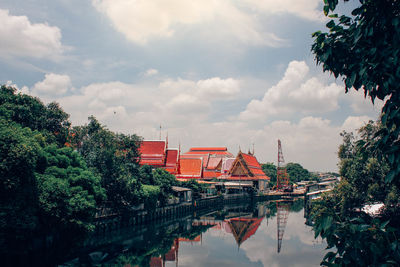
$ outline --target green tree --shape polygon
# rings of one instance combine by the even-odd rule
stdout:
[[[17,94],[15,88],[10,87],[3,85],[0,89],[0,116],[7,120],[16,122],[17,123],[24,127],[28,127],[33,130],[38,130],[47,138],[49,143],[56,142],[60,147],[64,145],[67,139],[70,123],[68,119],[69,115],[62,110],[58,103],[53,102],[45,106],[39,99],[23,94]]]
[[[324,0],[324,13],[332,18],[326,25],[330,32],[326,33],[319,31],[312,34],[315,39],[312,49],[318,64],[322,64],[324,71],[328,71],[344,80],[346,93],[352,88],[356,90],[362,89],[372,102],[377,98],[385,101],[382,111],[379,125],[370,124],[363,128],[359,139],[343,132],[344,143],[339,150],[340,161],[339,165],[341,174],[345,177],[337,189],[329,196],[325,196],[315,208],[315,227],[316,235],[320,235],[327,240],[329,248],[335,246],[338,251],[328,253],[324,259],[324,264],[375,266],[380,265],[398,266],[400,262],[399,242],[398,238],[400,221],[399,203],[400,169],[400,92],[400,67],[399,62],[400,48],[398,44],[400,40],[400,5],[398,0],[362,0],[357,8],[352,11],[351,16],[347,15],[330,14],[336,10],[339,0]],[[377,218],[372,218],[361,213],[353,212],[367,201],[384,200],[386,210]]]
[[[9,122],[0,117],[0,230],[0,248],[4,250],[4,241],[14,237],[17,239],[24,237],[28,237],[38,228],[38,219],[37,217],[38,203],[37,183],[35,177],[34,172],[39,156],[40,145],[36,139],[40,139],[39,133],[33,132],[28,128],[23,128],[15,123]]]
[[[31,130],[16,123],[0,117],[0,219],[0,248],[5,249],[7,241],[18,241],[22,244],[26,240],[38,233],[56,231],[60,233],[77,234],[82,234],[94,229],[93,221],[97,205],[105,198],[104,190],[100,187],[100,178],[88,170],[85,163],[78,153],[69,148],[60,148],[55,144],[48,145],[45,138],[40,132]]]
[[[139,159],[138,147],[140,143],[140,138],[135,135],[131,135],[117,134],[109,130],[104,126],[99,123],[93,116],[89,118],[89,124],[84,126],[74,127],[71,131],[69,139],[71,144],[83,157],[88,167],[101,177],[102,186],[106,189],[107,198],[114,208],[118,210],[129,209],[131,205],[137,205],[141,200],[141,189],[139,179],[139,172],[138,157]]]
[[[269,181],[271,182],[276,185],[276,181],[277,169],[275,165],[273,163],[269,162],[270,163],[261,164],[262,169],[265,174],[272,179]]]
[[[300,165],[301,164],[295,163],[288,163],[286,166],[287,171],[289,178],[290,181],[293,182],[298,182],[304,180],[311,180],[313,177],[311,173]]]
[[[38,186],[39,212],[39,216],[42,226],[46,229],[54,229],[71,232],[72,231],[78,233],[90,231],[94,229],[92,222],[94,218],[97,206],[105,200],[105,191],[100,184],[100,177],[95,175],[88,170],[85,163],[78,153],[67,147],[61,148],[57,148],[54,144],[46,147],[41,151],[41,160],[42,164],[35,174]]]
[[[368,266],[400,262],[400,251],[397,247],[400,221],[399,206],[400,193],[397,186],[393,184],[385,183],[385,178],[390,169],[388,162],[384,160],[378,161],[375,154],[383,152],[364,145],[373,141],[374,133],[379,130],[380,125],[371,121],[359,129],[356,137],[351,133],[342,133],[343,143],[339,148],[339,169],[342,179],[338,186],[330,193],[323,196],[321,200],[313,203],[313,211],[315,224],[314,228],[316,235],[326,238],[329,248],[336,246],[337,251],[328,253],[323,264],[328,265],[334,263],[340,266],[347,265]],[[380,217],[374,218],[360,211],[365,204],[378,201],[385,203],[385,208]]]
[[[389,162],[391,169],[386,178],[387,182],[394,180],[400,180],[400,141],[399,137],[400,129],[400,85],[400,66],[399,62],[400,52],[400,29],[400,5],[398,0],[362,0],[357,8],[352,11],[352,16],[333,14],[329,15],[332,19],[326,25],[330,33],[316,32],[312,35],[315,39],[312,49],[318,64],[322,64],[323,70],[333,73],[335,77],[341,76],[345,82],[346,92],[352,88],[356,90],[363,89],[365,94],[374,102],[376,98],[383,100],[387,99],[382,109],[382,128],[376,133],[377,141],[376,145],[382,149],[382,154]],[[339,0],[324,0],[324,12],[326,16],[336,10]]]

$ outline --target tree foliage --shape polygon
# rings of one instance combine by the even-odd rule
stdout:
[[[386,158],[391,166],[391,170],[386,177],[386,181],[400,183],[400,140],[399,136],[400,130],[400,60],[400,10],[400,4],[398,0],[362,0],[357,8],[352,11],[351,16],[332,14],[328,16],[332,18],[326,25],[330,32],[326,33],[319,31],[312,34],[315,39],[312,49],[318,64],[322,64],[324,70],[333,73],[335,77],[341,76],[345,82],[346,92],[353,87],[356,90],[363,89],[365,96],[369,97],[373,103],[376,98],[386,101],[382,109],[382,127],[376,134],[376,144],[383,152],[381,156]],[[338,4],[338,0],[324,0],[324,13],[327,15],[334,12]]]
[[[65,231],[76,234],[93,230],[93,221],[97,205],[104,200],[105,195],[100,183],[100,177],[91,172],[79,154],[71,149],[63,146],[66,139],[65,133],[69,124],[68,116],[55,102],[45,106],[39,99],[21,94],[17,94],[14,88],[4,86],[0,88],[0,226],[0,247],[4,248],[6,240],[18,240],[22,242],[35,234],[54,231],[60,232]]]
[[[63,111],[59,104],[54,102],[44,105],[39,99],[23,94],[17,94],[15,88],[3,85],[0,90],[0,116],[6,120],[15,122],[23,127],[27,127],[31,129],[40,131],[49,141],[56,142],[59,146],[63,146],[67,139],[68,134],[68,130],[71,124],[68,119],[69,115]]]
[[[308,180],[306,181],[316,179],[316,177],[306,169],[298,163],[288,163],[286,166],[288,176],[290,181],[295,183],[301,181]]]
[[[328,71],[344,80],[346,93],[352,88],[356,90],[362,89],[374,104],[375,99],[385,100],[379,125],[370,123],[361,129],[357,137],[349,133],[343,133],[344,143],[339,147],[340,171],[343,179],[338,187],[329,196],[325,196],[314,206],[316,236],[320,235],[327,240],[329,248],[335,246],[337,250],[326,255],[322,264],[329,266],[358,265],[365,266],[396,266],[400,264],[399,236],[400,214],[399,210],[400,164],[400,81],[400,45],[400,4],[398,0],[361,0],[359,6],[351,12],[351,16],[334,14],[339,0],[324,0],[324,11],[331,19],[326,25],[330,32],[324,33],[319,31],[312,34],[315,39],[312,48],[318,64],[322,64],[324,71]],[[357,212],[364,204],[373,201],[381,201],[385,203],[385,210],[376,218]]]
[[[324,259],[323,265],[337,264],[338,266],[349,265],[365,266],[400,263],[400,251],[397,245],[398,241],[400,218],[399,214],[400,194],[397,185],[385,183],[385,178],[390,168],[388,162],[384,160],[380,161],[376,160],[376,155],[383,152],[364,145],[373,141],[373,137],[380,128],[379,124],[371,121],[359,129],[357,135],[350,133],[342,132],[343,143],[339,148],[339,169],[342,179],[338,186],[329,194],[325,195],[318,201],[313,204],[313,211],[315,224],[314,228],[316,236],[320,235],[327,240],[328,248],[336,247],[336,251],[329,252]],[[377,202],[385,203],[385,208],[379,217],[374,218],[360,211],[365,204]]]
[[[88,167],[101,177],[101,184],[106,190],[107,198],[114,208],[120,210],[126,209],[133,205],[137,205],[141,199],[140,194],[139,169],[138,160],[139,156],[138,151],[138,147],[140,143],[140,138],[135,135],[127,135],[114,133],[101,124],[97,119],[91,116],[87,125],[74,127],[71,131],[69,138],[70,145],[75,148],[83,157]]]
[[[268,162],[270,163],[261,164],[262,169],[265,174],[269,177],[271,178],[270,182],[275,183],[276,183],[277,171],[277,169],[274,163]]]

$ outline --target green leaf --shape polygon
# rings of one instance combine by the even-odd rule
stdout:
[[[326,25],[326,27],[331,28],[335,26],[335,21],[334,20],[330,20]]]
[[[326,16],[327,16],[329,12],[329,7],[330,6],[326,5],[323,7],[323,11],[325,15]]]
[[[395,175],[395,171],[393,170],[392,170],[386,175],[385,180],[386,183],[390,183],[392,182]]]

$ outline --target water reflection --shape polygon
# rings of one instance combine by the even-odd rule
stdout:
[[[97,235],[87,240],[84,245],[65,254],[65,259],[55,258],[53,262],[43,263],[39,265],[78,266],[318,266],[324,254],[324,244],[319,240],[315,240],[311,228],[305,224],[303,209],[303,199],[295,201],[277,201],[254,204],[245,204],[238,206],[226,206],[222,209],[203,214],[196,214],[180,220],[171,222],[166,222],[126,229],[102,235]]]

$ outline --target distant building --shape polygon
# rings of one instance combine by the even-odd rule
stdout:
[[[228,151],[226,147],[192,147],[188,152],[181,154],[179,149],[174,149],[168,148],[168,140],[143,140],[139,148],[140,156],[139,165],[149,165],[156,168],[162,168],[175,175],[178,180],[188,180],[193,179],[205,181],[209,181],[215,179],[228,182],[232,184],[237,184],[238,188],[245,187],[252,187],[262,191],[266,189],[268,181],[271,179],[264,174],[261,167],[253,153],[244,153],[240,151],[236,157]]]
[[[180,172],[177,176],[178,179],[197,179],[210,180],[214,178],[218,178],[223,173],[221,173],[223,162],[226,158],[231,158],[234,156],[227,149],[226,147],[193,147],[187,152],[181,155],[180,160]]]
[[[243,184],[250,184],[257,189],[262,191],[266,189],[268,181],[270,180],[270,177],[266,176],[261,167],[255,156],[249,152],[248,154],[239,151],[239,152],[234,161],[230,169],[227,174],[221,177],[229,181],[234,181],[239,182]]]
[[[162,168],[166,170],[172,174],[179,174],[179,160],[180,154],[179,149],[173,148],[168,148],[168,140],[145,140],[141,142],[139,149],[140,156],[139,165],[141,166],[145,165],[149,165],[156,168]]]

